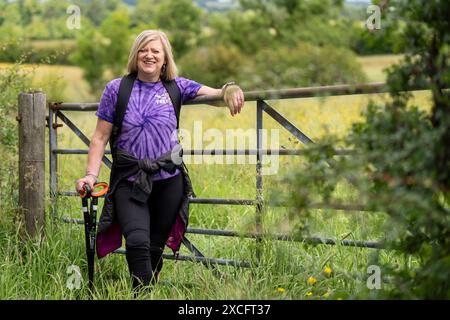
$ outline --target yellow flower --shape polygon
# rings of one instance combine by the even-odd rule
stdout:
[[[306,297],[307,295],[308,297],[313,295],[314,294],[310,291],[306,293]]]
[[[323,271],[324,271],[324,273],[328,276],[330,276],[331,275],[333,271],[331,267],[327,266],[326,266]]]
[[[281,293],[285,292],[285,289],[281,287],[278,287],[277,290],[280,294]]]
[[[328,298],[330,294],[329,292],[325,292],[323,295],[324,298]]]
[[[317,281],[317,279],[311,276],[310,276],[307,281],[308,284],[310,285],[314,285]]]

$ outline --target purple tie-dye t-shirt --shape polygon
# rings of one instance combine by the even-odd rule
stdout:
[[[130,153],[138,159],[150,158],[155,159],[173,148],[178,142],[178,136],[176,129],[177,122],[175,112],[169,95],[161,81],[155,82],[144,82],[136,79],[131,94],[122,125],[122,130],[118,140],[118,147]],[[115,115],[115,109],[121,77],[108,83],[103,93],[96,115],[103,120],[113,123]],[[180,77],[176,77],[175,80],[181,92],[182,103],[195,97],[201,85],[195,81]],[[153,176],[153,180],[162,180],[176,175],[180,172],[178,168],[174,174],[170,174],[163,170]]]

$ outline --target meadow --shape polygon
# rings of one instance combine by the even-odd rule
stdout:
[[[312,245],[290,241],[273,241],[265,238],[258,245],[261,257],[256,259],[257,244],[254,239],[186,234],[205,256],[248,261],[252,263],[252,268],[237,268],[229,266],[218,266],[218,275],[199,263],[166,260],[159,284],[150,292],[140,295],[138,299],[356,299],[361,292],[371,295],[366,286],[367,270],[375,250],[371,249],[324,245]],[[46,237],[20,246],[17,222],[12,213],[0,215],[2,223],[0,243],[4,249],[0,254],[0,299],[89,299],[83,229],[78,225],[66,224],[48,219]],[[382,103],[389,98],[385,95],[356,95],[335,97],[267,101],[314,141],[318,141],[330,135],[344,136],[353,123],[362,119],[361,113],[371,100]],[[231,198],[254,199],[256,195],[256,171],[253,157],[248,156],[243,164],[188,164],[196,196],[204,198]],[[383,238],[383,226],[386,218],[383,213],[351,212],[317,209],[308,222],[312,235],[340,240],[378,240]],[[240,232],[255,231],[255,207],[247,206],[190,204],[190,228],[234,230]],[[247,102],[242,113],[233,119],[225,109],[208,106],[186,106],[182,109],[180,127],[188,132],[201,125],[203,130],[216,129],[224,133],[226,129],[254,129],[256,125],[255,102]],[[78,102],[97,101],[88,92],[80,70],[75,67],[39,66],[33,83],[49,94],[54,101]],[[115,254],[96,261],[95,299],[131,299],[130,282],[124,255]],[[276,198],[280,192],[297,192],[282,187],[281,178],[305,164],[300,156],[280,156],[277,174],[263,177],[264,199]],[[84,174],[86,155],[58,155],[59,191],[74,191],[74,181]],[[289,220],[290,208],[267,207],[263,215],[264,233],[295,233],[295,220]],[[359,58],[370,82],[383,81],[384,75],[381,70],[399,60],[400,56],[376,56]],[[65,112],[89,138],[93,134],[96,118],[93,112]],[[58,202],[58,216],[81,217],[80,199],[73,197],[61,197]],[[280,148],[302,148],[301,144],[265,114],[264,129],[279,129]],[[86,148],[67,126],[58,129],[58,148]],[[80,289],[70,290],[67,286],[69,275],[66,270],[72,265],[79,266],[84,279]],[[400,256],[392,251],[380,250],[381,257],[393,265],[402,263],[415,264],[414,260]],[[338,192],[338,196],[349,201],[357,201],[357,191],[343,183]],[[413,102],[426,107],[429,103],[429,93],[417,91]],[[109,172],[103,165],[100,180],[107,180]],[[183,140],[185,149],[197,148]],[[184,246],[179,254],[191,255]]]

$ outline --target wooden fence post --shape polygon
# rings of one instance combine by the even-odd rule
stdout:
[[[19,123],[19,212],[24,215],[26,231],[31,236],[35,236],[38,232],[43,235],[45,224],[45,123],[46,95],[42,92],[19,93],[19,113],[18,117]]]

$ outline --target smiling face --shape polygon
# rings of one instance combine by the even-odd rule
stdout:
[[[152,81],[158,81],[160,77],[161,73],[161,69],[165,61],[165,56],[162,43],[159,39],[155,39],[150,41],[138,51],[137,61],[138,73],[138,77],[143,80]]]

